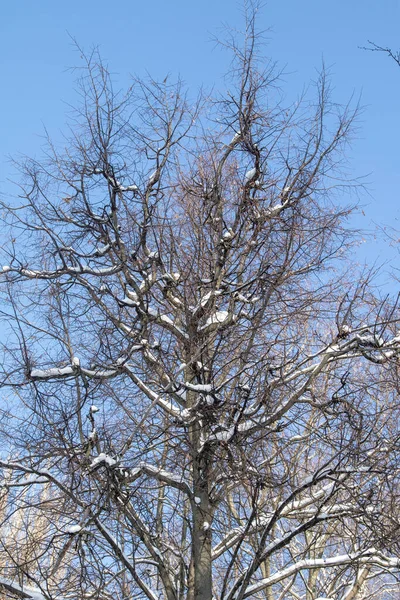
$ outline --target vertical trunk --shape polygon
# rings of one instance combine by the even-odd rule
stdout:
[[[212,512],[209,495],[210,487],[210,467],[212,459],[210,450],[204,447],[203,441],[207,431],[207,426],[204,419],[200,416],[190,427],[189,433],[191,442],[193,487],[192,518],[192,556],[189,580],[188,600],[212,600],[212,563],[211,559],[212,539],[211,532]],[[196,401],[196,396],[189,393],[187,397],[188,406],[192,406]],[[187,381],[192,381],[195,377],[190,368],[186,372]]]
[[[195,502],[194,502],[192,523],[193,531],[193,537],[192,541],[193,545],[194,575],[194,600],[211,600],[212,596],[211,540],[211,514],[208,493],[208,481],[201,469],[195,469],[198,471],[194,486]]]

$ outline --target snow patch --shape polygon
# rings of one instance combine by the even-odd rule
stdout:
[[[99,464],[104,463],[109,466],[111,467],[115,465],[116,464],[116,460],[104,453],[100,453],[92,462],[90,466],[93,467]]]
[[[255,168],[251,168],[253,169],[248,170],[245,175],[245,183],[247,183],[251,181],[256,175],[257,173],[257,169]]]
[[[83,528],[79,525],[73,525],[67,529],[67,533],[71,534],[75,534],[80,532],[82,529]]]
[[[74,375],[74,369],[70,366],[59,368],[54,368],[42,370],[40,369],[32,369],[30,374],[32,378],[42,379],[46,379],[54,377],[59,377],[71,375]]]
[[[223,234],[222,239],[223,241],[227,241],[231,240],[234,236],[235,235],[234,231],[230,228]]]
[[[208,328],[209,326],[217,324],[222,324],[226,322],[229,318],[229,312],[227,311],[217,311],[208,318],[204,326],[199,329],[203,330]]]

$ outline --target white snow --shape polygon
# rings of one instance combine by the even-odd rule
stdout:
[[[70,366],[59,368],[54,368],[42,370],[38,369],[32,369],[30,374],[32,378],[47,379],[47,378],[58,377],[66,376],[74,374],[74,369]]]
[[[241,302],[246,303],[250,302],[247,297],[238,292],[234,294],[234,299]]]
[[[80,532],[82,529],[83,528],[79,525],[74,525],[70,527],[69,527],[67,531],[67,533],[71,534],[75,534]]]
[[[72,365],[76,367],[79,367],[80,365],[80,359],[78,357],[74,356],[72,359]]]
[[[133,298],[126,295],[121,301],[124,304],[128,306],[138,306],[139,304],[137,294],[136,296],[136,300],[133,299]]]
[[[124,299],[124,300],[127,298],[135,302],[138,302],[139,298],[137,293],[135,291],[128,289],[126,289],[126,295]]]
[[[340,349],[339,345],[335,344],[333,344],[327,348],[327,353],[334,353],[340,351]]]
[[[165,315],[161,315],[160,318],[160,320],[164,323],[168,325],[174,325],[173,321],[167,316]]]
[[[283,207],[283,205],[279,203],[275,205],[267,210],[266,213],[268,217],[272,217],[277,215],[282,211]]]
[[[92,462],[90,466],[93,467],[99,464],[104,463],[111,467],[115,465],[116,464],[116,460],[104,453],[100,453]]]
[[[194,502],[195,500],[195,504],[199,505],[201,504],[201,500],[200,497],[196,496],[195,495]]]
[[[111,247],[110,244],[108,244],[97,248],[96,251],[96,253],[100,256],[102,256],[108,252],[108,249],[109,251]]]
[[[224,241],[228,241],[232,239],[234,236],[235,235],[232,229],[230,228],[229,227],[228,231],[224,232],[222,238]]]
[[[208,393],[212,392],[213,388],[214,387],[210,384],[193,384],[189,382],[185,382],[185,387],[186,387],[190,390],[195,391],[201,393]]]
[[[0,577],[0,583],[2,584],[11,591],[12,589],[17,597],[21,597],[28,598],[28,600],[46,600],[45,596],[41,592],[38,588],[31,587],[26,585],[20,586],[15,581]]]
[[[2,267],[2,271],[5,272],[11,271],[10,270],[10,266],[6,265]]]
[[[240,131],[239,131],[235,133],[230,143],[230,145],[234,145],[235,144],[241,139],[241,135],[242,135]]]
[[[196,314],[197,312],[200,308],[204,308],[211,299],[212,297],[221,295],[223,291],[219,290],[215,290],[217,291],[212,290],[212,291],[206,293],[201,299],[199,303],[193,309],[193,314]]]
[[[253,169],[248,170],[245,175],[245,183],[247,183],[252,180],[255,176],[257,172],[256,168],[251,168]]]
[[[223,324],[224,323],[228,320],[230,315],[228,311],[217,311],[211,315],[207,320],[204,326],[202,326],[199,330],[201,331],[206,329],[213,325]]]
[[[158,176],[158,172],[156,169],[150,176],[148,181],[148,185],[152,185],[157,182]]]
[[[229,312],[227,311],[218,311],[212,315],[208,318],[206,322],[206,326],[215,323],[224,323],[229,317]]]
[[[374,334],[368,333],[364,333],[364,334],[355,336],[361,345],[369,345],[377,347],[378,346],[379,347],[384,345],[384,340],[380,337]]]

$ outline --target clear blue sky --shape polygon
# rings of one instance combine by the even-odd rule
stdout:
[[[223,22],[239,28],[241,24],[241,3],[234,0],[154,0],[146,2],[135,0],[67,0],[19,0],[0,3],[0,66],[1,76],[0,111],[0,194],[4,197],[10,190],[9,180],[13,172],[7,156],[22,153],[39,157],[43,141],[41,137],[44,124],[56,138],[66,122],[67,103],[74,103],[76,97],[73,88],[74,75],[67,68],[79,64],[79,56],[74,49],[69,34],[87,48],[97,44],[121,84],[128,81],[129,73],[142,74],[146,71],[158,78],[179,73],[186,83],[194,90],[203,84],[207,87],[223,85],[221,78],[229,63],[229,56],[216,47],[211,38],[219,32]],[[362,196],[365,215],[357,218],[357,224],[371,231],[375,225],[398,227],[400,236],[399,184],[400,180],[398,139],[400,130],[400,68],[383,55],[359,50],[370,39],[379,44],[400,48],[399,24],[400,2],[396,0],[337,0],[331,3],[320,0],[268,0],[261,14],[259,26],[270,29],[266,53],[286,70],[284,87],[292,98],[313,78],[323,59],[330,68],[336,100],[343,103],[353,94],[360,96],[365,109],[361,118],[359,132],[350,152],[354,175],[368,175],[370,196]],[[364,256],[370,262],[397,258],[398,250],[382,237],[365,245]]]

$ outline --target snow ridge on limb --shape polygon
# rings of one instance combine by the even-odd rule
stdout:
[[[29,376],[34,380],[44,380],[65,379],[71,377],[75,377],[81,374],[90,378],[103,380],[116,377],[123,372],[128,373],[130,378],[134,381],[140,390],[146,394],[146,396],[171,415],[179,419],[186,420],[186,413],[174,405],[171,401],[164,398],[153,391],[134,373],[129,365],[126,364],[114,369],[87,369],[80,366],[74,365],[63,367],[57,367],[45,369],[32,369]]]
[[[345,565],[355,563],[365,565],[373,565],[388,569],[398,569],[400,565],[400,561],[397,557],[387,556],[373,548],[369,550],[335,556],[322,559],[306,559],[296,562],[292,565],[275,573],[275,574],[248,587],[244,593],[243,598],[247,598],[303,570],[307,570]]]
[[[0,577],[0,587],[4,588],[9,592],[16,595],[19,598],[24,598],[28,600],[49,600],[50,596],[41,591],[39,588],[25,585],[21,585],[6,578]],[[64,600],[61,597],[60,600]]]
[[[26,268],[8,267],[6,273],[14,273],[28,279],[41,279],[45,280],[61,278],[64,275],[82,275],[84,274],[99,277],[104,277],[116,274],[122,270],[122,266],[118,265],[109,267],[105,267],[98,269],[80,265],[79,267],[70,266],[51,271],[41,270],[43,271]]]

